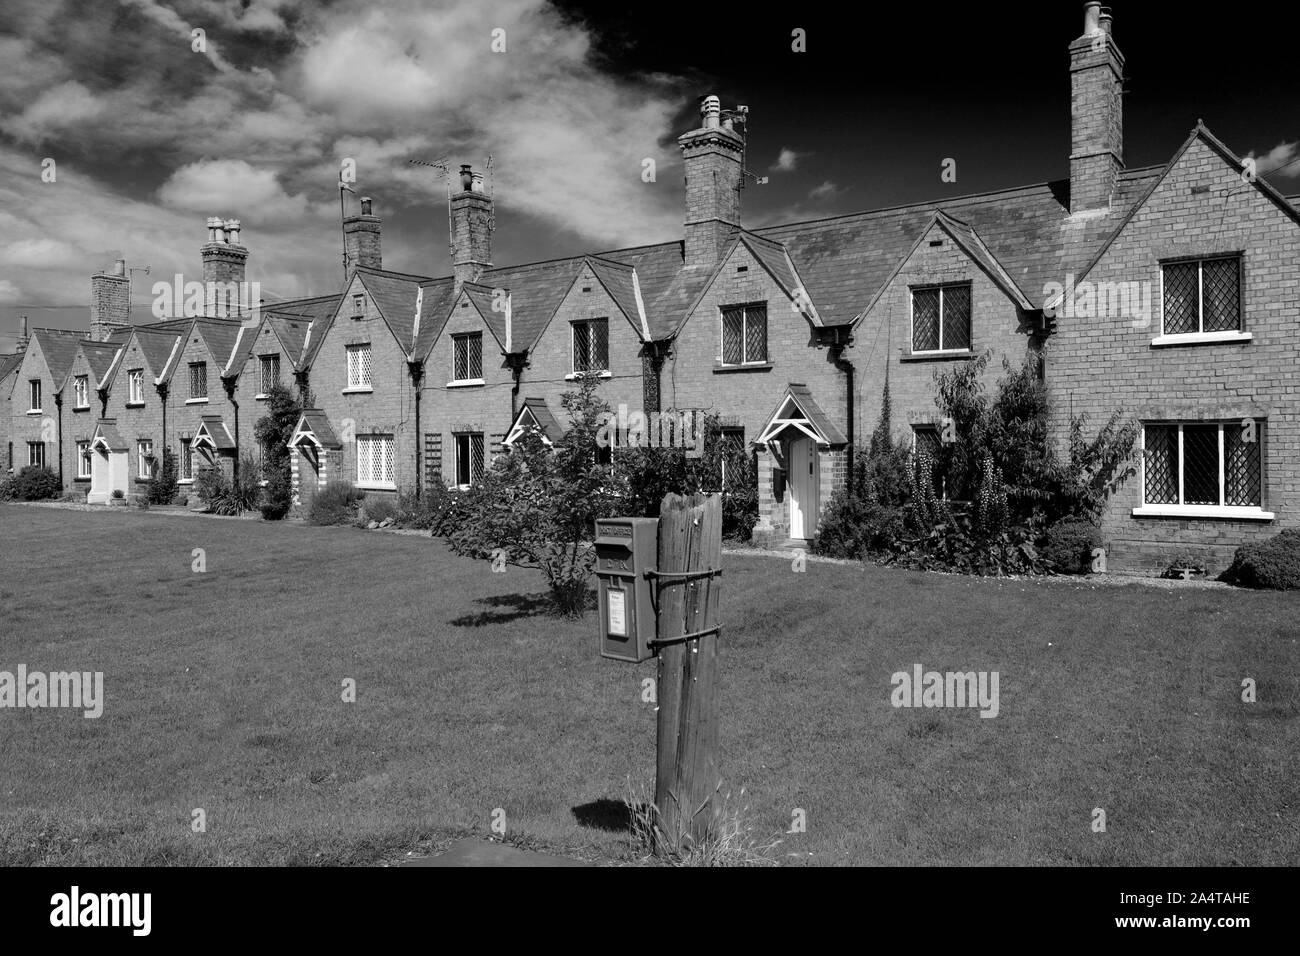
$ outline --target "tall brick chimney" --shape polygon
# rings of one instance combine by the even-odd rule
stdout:
[[[1072,135],[1070,160],[1071,172],[1070,209],[1071,215],[1090,210],[1102,210],[1108,207],[1118,177],[1123,168],[1122,88],[1124,59],[1112,36],[1111,10],[1095,1],[1084,4],[1084,33],[1070,45]]]
[[[684,158],[686,195],[685,238],[685,265],[713,266],[733,227],[740,226],[740,190],[742,182],[743,137],[727,123],[720,123],[720,105],[718,97],[711,95],[702,99],[702,126],[679,137],[678,142]]]
[[[130,326],[130,286],[125,260],[119,258],[110,270],[93,275],[91,279],[91,304],[90,339],[94,341],[105,341],[118,329]]]
[[[372,214],[372,199],[368,197],[361,197],[360,201],[361,213],[343,219],[343,226],[348,275],[352,276],[358,266],[376,269],[382,269],[381,238],[381,219]]]
[[[17,339],[16,352],[20,353],[26,351],[30,339],[28,321],[28,317],[24,314],[21,318],[19,335]]]
[[[209,316],[224,316],[238,313],[237,297],[232,297],[226,285],[230,283],[242,284],[245,280],[245,267],[249,252],[240,242],[240,221],[235,219],[223,220],[219,217],[208,217],[207,224],[209,235],[208,240],[201,248],[204,275],[203,282],[207,292],[205,313]],[[224,288],[208,289],[209,282],[221,284]]]
[[[482,174],[473,172],[469,165],[462,165],[459,172],[461,189],[450,197],[452,226],[453,266],[456,290],[465,282],[476,282],[492,264],[491,235],[493,224],[493,199],[485,192]]]

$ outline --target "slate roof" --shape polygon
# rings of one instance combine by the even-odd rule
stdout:
[[[220,415],[203,415],[198,430],[207,434],[212,440],[217,450],[221,452],[234,452],[237,447],[229,430]],[[196,432],[195,441],[200,436]]]
[[[105,383],[107,376],[112,368],[114,359],[123,342],[110,339],[106,341],[83,340],[80,344],[80,348],[95,379],[96,387]]]
[[[454,302],[454,280],[450,277],[422,282],[419,295],[420,305],[419,330],[415,337],[414,352],[416,358],[421,360],[425,358],[445,326]]]
[[[526,413],[530,414],[540,428],[547,440],[553,443],[558,441],[565,435],[565,430],[555,418],[549,408],[545,399],[533,397],[525,398],[521,407],[510,427],[507,431],[507,435],[515,428]]]
[[[181,337],[181,333],[142,326],[134,328],[135,339],[155,378],[163,379],[170,373],[169,367],[174,351],[178,354],[180,350],[176,347]]]
[[[847,444],[847,439],[838,427],[834,425],[814,398],[810,389],[804,383],[790,383],[786,391],[776,405],[760,433],[767,431],[788,399],[793,399],[815,431],[828,443],[832,445]]]
[[[0,355],[0,380],[2,380],[17,369],[21,364],[23,359],[24,353],[19,352],[14,354]]]
[[[326,448],[335,449],[342,447],[332,426],[325,412],[319,409],[311,408],[303,410],[301,417],[295,428],[295,435],[303,431],[304,424],[316,438],[319,443]]]
[[[102,419],[97,422],[95,431],[92,437],[92,442],[102,437],[111,451],[129,451],[129,446],[122,438],[116,428],[115,419]]]
[[[412,339],[414,328],[415,309],[419,287],[430,278],[362,267],[357,269],[357,274],[403,351],[410,353],[414,344]]]
[[[85,339],[85,334],[77,331],[42,328],[31,329],[30,337],[38,342],[57,391],[62,388],[71,369],[78,347]]]

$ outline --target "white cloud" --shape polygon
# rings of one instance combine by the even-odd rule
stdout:
[[[175,171],[158,191],[159,201],[173,209],[239,218],[244,216],[267,224],[303,218],[309,205],[303,195],[290,196],[281,186],[274,171],[256,168],[242,160],[210,160],[188,164]]]
[[[0,248],[0,260],[10,267],[37,268],[48,268],[56,266],[75,268],[83,264],[83,251],[70,242],[44,237],[34,237],[14,242]]]
[[[795,170],[800,159],[804,158],[807,154],[797,152],[789,148],[783,148],[780,151],[777,159],[771,170],[777,172],[790,172]]]
[[[1262,156],[1252,151],[1247,156],[1257,159],[1257,172],[1263,176],[1274,176],[1280,179],[1300,178],[1300,141],[1280,143]]]
[[[22,300],[22,292],[11,280],[5,279],[0,279],[0,304],[16,304]]]
[[[824,181],[819,185],[810,190],[808,194],[809,199],[815,201],[824,201],[836,198],[844,191],[834,183],[830,181]]]

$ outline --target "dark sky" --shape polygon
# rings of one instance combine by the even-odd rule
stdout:
[[[197,269],[206,215],[240,216],[251,253],[248,278],[262,282],[268,301],[338,291],[338,156],[355,155],[384,222],[384,263],[389,268],[426,275],[447,275],[445,200],[436,174],[406,165],[412,156],[481,164],[494,155],[497,208],[494,260],[503,265],[680,238],[683,184],[675,137],[699,124],[697,97],[713,91],[726,107],[749,106],[747,168],[770,183],[745,189],[742,218],[749,227],[804,220],[1060,179],[1069,175],[1069,43],[1083,32],[1082,2],[753,6],[667,0],[637,3],[516,0],[253,0],[218,6],[202,0],[3,0],[0,9],[0,278],[0,353],[12,348],[20,313],[39,325],[86,328],[89,276],[119,257],[140,269],[133,287],[138,320],[147,319],[150,282]],[[1114,36],[1126,57],[1125,158],[1130,168],[1167,163],[1199,118],[1237,154],[1260,156],[1260,173],[1300,156],[1300,74],[1293,49],[1300,19],[1294,7],[1226,6],[1216,15],[1132,0],[1114,4]],[[1269,177],[1285,195],[1300,194],[1300,161]],[[510,26],[510,55],[489,53],[487,33],[499,22]],[[197,56],[190,47],[190,27],[206,25],[215,52]],[[49,155],[61,162],[58,185],[42,184],[38,164]],[[656,184],[641,182],[641,163],[649,155],[660,164]],[[956,160],[957,182],[941,181],[942,163]],[[806,31],[806,53],[790,49],[795,28]]]

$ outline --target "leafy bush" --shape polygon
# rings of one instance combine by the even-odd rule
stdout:
[[[388,498],[377,497],[373,499],[367,499],[364,505],[360,510],[359,519],[363,516],[366,521],[374,521],[381,522],[391,519],[395,520],[399,512],[397,504]]]
[[[1246,587],[1281,590],[1300,589],[1300,529],[1288,529],[1265,541],[1244,545],[1237,549],[1232,563],[1224,576],[1228,580]]]
[[[595,519],[619,513],[627,497],[617,475],[602,463],[597,437],[608,406],[595,395],[599,378],[583,377],[576,391],[566,392],[561,401],[570,418],[570,429],[549,448],[534,429],[518,439],[458,502],[454,529],[449,532],[449,542],[458,553],[486,559],[499,551],[511,565],[539,568],[546,576],[558,610],[575,617],[585,609],[588,599],[588,581],[594,561],[593,539]]]
[[[689,457],[685,448],[637,446],[617,449],[612,455],[615,474],[626,487],[625,514],[658,518],[663,497],[671,493],[682,495],[722,493],[722,534],[725,539],[748,540],[758,519],[757,475],[753,458],[744,445],[727,437],[718,415],[710,414],[696,420],[695,427],[703,430],[703,443],[698,457]]]
[[[256,464],[250,457],[244,456],[240,461],[238,478],[234,481],[228,480],[219,465],[199,470],[194,483],[194,491],[205,503],[207,512],[227,516],[235,516],[257,507],[261,492]]]
[[[364,497],[364,493],[355,488],[351,482],[344,480],[330,481],[311,501],[307,521],[312,525],[334,525],[351,524],[356,520],[358,505]]]
[[[259,508],[265,520],[281,520],[290,512],[293,502],[293,495],[291,474],[280,468],[270,471]]]
[[[120,500],[124,498],[124,493],[122,489],[113,489],[111,494],[112,498]]]
[[[151,504],[149,495],[147,494],[136,495],[132,497],[132,504],[140,510],[145,511],[150,510]]]
[[[1101,545],[1100,530],[1087,518],[1064,518],[1046,528],[1040,550],[1042,557],[1053,569],[1063,574],[1076,574],[1087,573],[1091,570],[1092,552]]]
[[[269,390],[265,406],[266,412],[254,425],[254,434],[263,451],[263,473],[267,482],[261,501],[261,512],[265,520],[279,520],[285,517],[292,507],[291,455],[295,453],[287,446],[301,416],[302,407],[289,388],[278,383]]]
[[[47,468],[29,465],[24,467],[15,475],[5,480],[0,486],[0,500],[14,500],[31,501],[55,499],[62,495],[62,489],[57,475]]]
[[[170,504],[177,494],[178,488],[178,474],[176,456],[169,448],[164,448],[161,467],[156,475],[149,480],[147,494],[148,502],[154,504]]]

